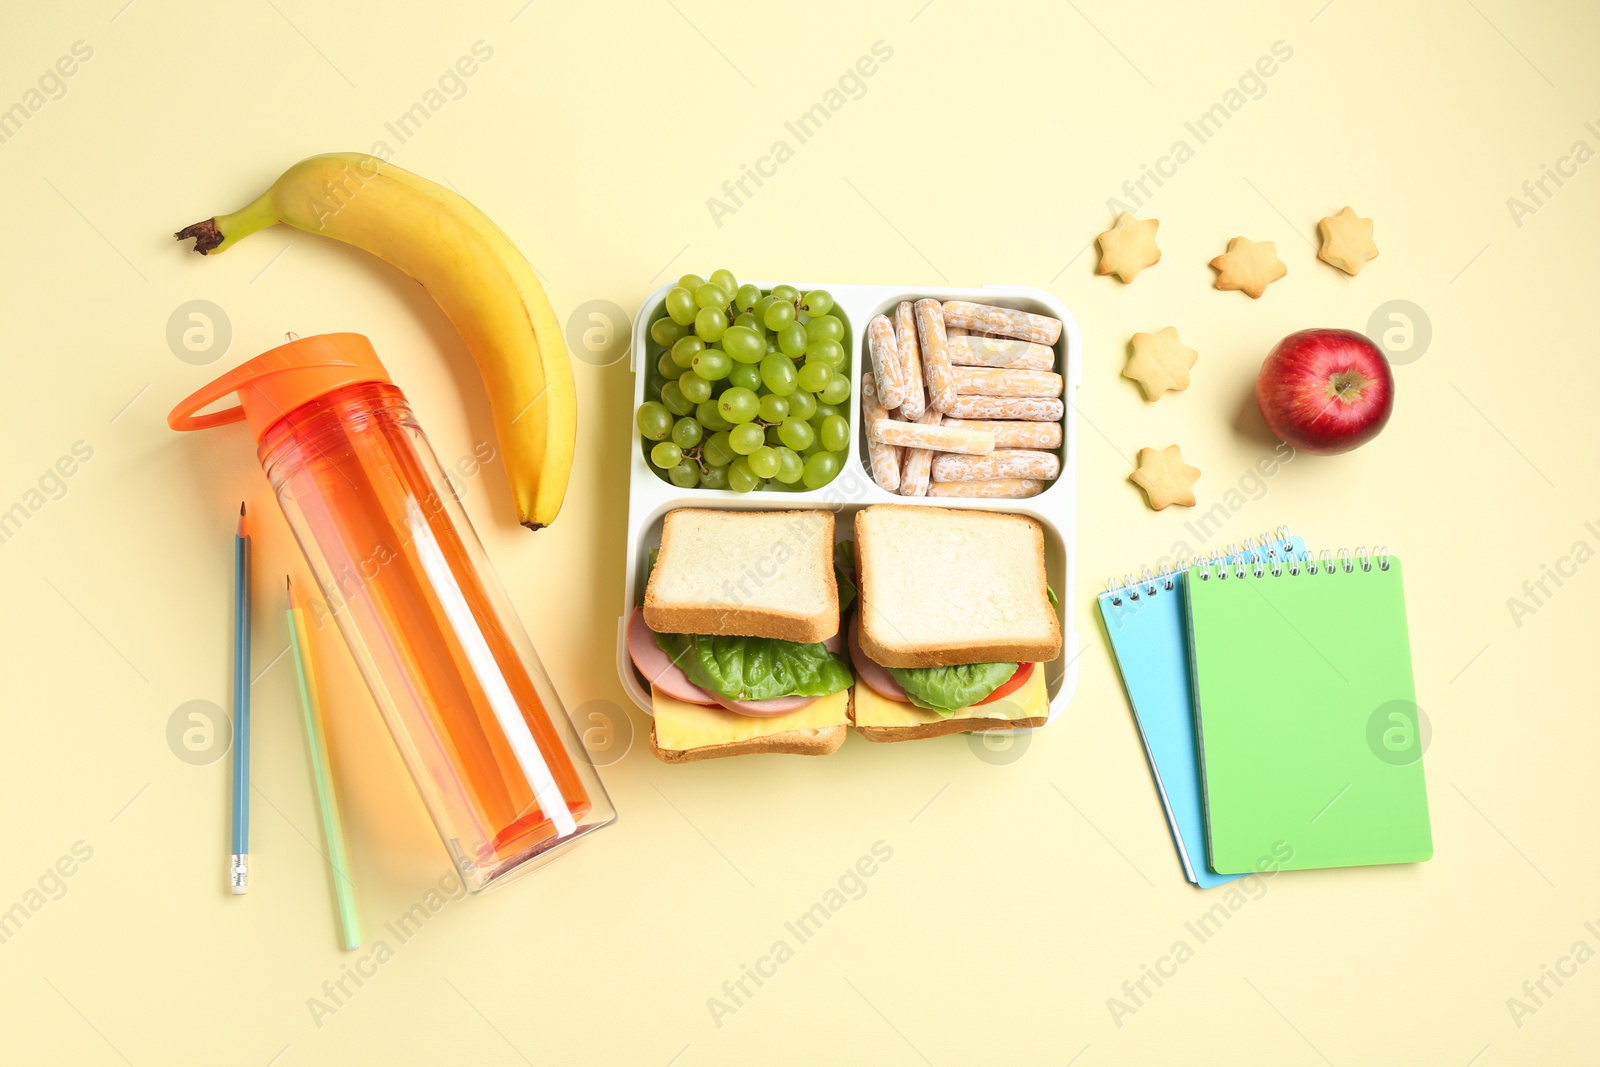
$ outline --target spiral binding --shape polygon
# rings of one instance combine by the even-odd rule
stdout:
[[[1267,561],[1257,559],[1241,561],[1238,557],[1223,559],[1223,553],[1217,553],[1200,564],[1199,580],[1207,581],[1214,577],[1221,582],[1231,577],[1242,578],[1247,572],[1258,578],[1268,573],[1275,578],[1285,573],[1297,578],[1303,569],[1309,575],[1362,572],[1370,572],[1375,565],[1382,572],[1390,569],[1390,558],[1385,545],[1369,551],[1365,545],[1354,549],[1342,548],[1336,551],[1324,549],[1312,555]]]
[[[1109,595],[1111,605],[1121,607],[1125,599],[1136,604],[1143,597],[1152,597],[1162,590],[1171,591],[1175,589],[1177,575],[1197,565],[1203,568],[1199,577],[1208,579],[1214,566],[1222,566],[1224,578],[1229,568],[1237,568],[1236,576],[1242,578],[1247,570],[1258,577],[1270,572],[1274,578],[1300,563],[1298,557],[1284,557],[1277,552],[1276,543],[1293,541],[1289,526],[1285,524],[1271,532],[1237,543],[1198,559],[1182,556],[1157,571],[1145,566],[1137,576],[1130,572],[1124,575],[1119,583],[1115,578],[1108,580],[1105,595]],[[1388,566],[1386,553],[1380,565],[1385,570]]]

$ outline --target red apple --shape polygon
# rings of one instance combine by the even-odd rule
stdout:
[[[1266,357],[1257,380],[1256,397],[1262,416],[1272,433],[1298,450],[1326,456],[1351,450],[1373,438],[1386,426],[1393,409],[1394,379],[1388,362],[1376,345],[1362,334],[1345,329],[1319,328],[1296,332],[1281,340]]]

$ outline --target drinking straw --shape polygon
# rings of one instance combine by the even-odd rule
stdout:
[[[360,947],[361,939],[352,883],[349,877],[345,846],[335,788],[330,771],[324,719],[321,711],[308,632],[305,626],[304,614],[292,589],[292,581],[286,578],[288,601],[287,617],[304,723],[345,948],[348,952]]]
[[[233,793],[232,853],[230,863],[230,887],[233,895],[245,895],[248,885],[249,768],[250,722],[250,572],[251,540],[247,530],[245,504],[241,502],[235,542],[234,701]]]

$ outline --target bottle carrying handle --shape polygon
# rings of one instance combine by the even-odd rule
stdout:
[[[367,381],[390,382],[388,375],[365,337],[357,334],[331,334],[295,339],[248,361],[208,383],[177,404],[168,415],[168,426],[175,431],[202,430],[248,419],[259,440],[266,427],[304,403],[344,385]],[[241,402],[214,412],[200,413],[202,409],[236,392]]]

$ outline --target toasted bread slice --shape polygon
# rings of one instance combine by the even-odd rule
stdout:
[[[832,561],[834,542],[834,514],[827,510],[741,511],[684,508],[668,512],[664,521],[659,555],[647,585],[643,607],[646,624],[657,633],[757,636],[813,644],[839,632],[838,592]]]
[[[977,705],[959,710],[949,717],[882,697],[859,681],[850,709],[851,723],[866,740],[879,743],[910,741],[958,733],[1035,728],[1045,725],[1049,715],[1047,689],[1043,671],[1036,668],[1028,680],[1015,693],[987,705]]]
[[[848,729],[852,691],[848,690],[815,700],[805,708],[780,716],[752,717],[721,709],[688,704],[652,689],[653,718],[649,741],[651,754],[665,763],[680,763],[745,754],[780,753],[803,755],[828,755],[843,745]]]
[[[1062,634],[1059,620],[1048,599],[1043,527],[1033,518],[984,510],[877,504],[856,513],[856,549],[860,578],[860,645],[868,657],[886,667],[917,668],[1003,661],[1054,661],[1062,652]]]

